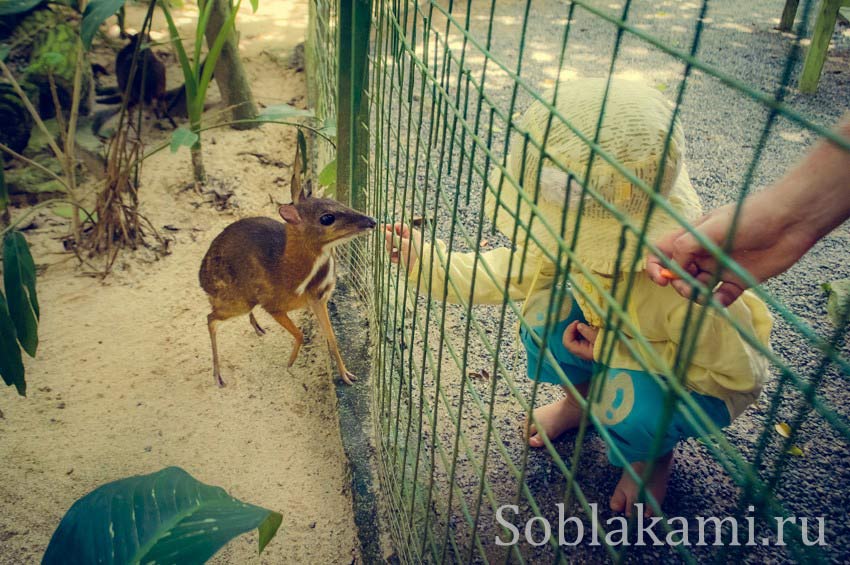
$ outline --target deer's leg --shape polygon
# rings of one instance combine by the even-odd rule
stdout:
[[[303,342],[303,334],[301,331],[288,316],[286,312],[269,312],[293,337],[295,341],[289,360],[288,365],[290,367],[294,364],[300,349]]]
[[[266,333],[264,329],[259,325],[252,311],[249,314],[249,320],[257,335],[260,336],[264,335]]]
[[[207,317],[212,351],[214,380],[219,387],[224,387],[225,385],[220,373],[218,353],[217,349],[216,332],[217,325],[221,320],[221,318],[217,316],[215,312],[211,312]]]
[[[332,355],[337,365],[339,374],[343,381],[347,384],[352,385],[356,377],[346,369],[343,359],[339,351],[334,331],[330,321],[329,314],[327,308],[327,301],[311,301],[310,306],[318,320],[320,328],[328,343]]]

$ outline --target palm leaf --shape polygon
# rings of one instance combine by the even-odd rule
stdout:
[[[260,553],[276,533],[282,520],[281,514],[232,498],[221,488],[201,483],[184,470],[177,467],[169,467],[152,474],[130,477],[102,485],[73,504],[61,521],[51,539],[41,565],[77,563],[98,563],[106,565],[129,563],[164,563],[203,564],[232,539],[255,528],[259,529],[259,549]]]

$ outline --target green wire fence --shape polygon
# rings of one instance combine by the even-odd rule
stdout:
[[[607,87],[595,135],[580,131],[556,108],[557,87],[573,73],[609,79],[617,74],[642,73],[669,99],[690,143],[720,154],[725,130],[744,125],[746,143],[736,146],[731,169],[693,179],[704,204],[742,201],[751,190],[782,173],[770,167],[791,165],[776,154],[802,155],[803,147],[782,141],[826,137],[848,151],[850,143],[828,129],[850,102],[845,92],[827,109],[796,94],[795,83],[814,1],[803,1],[795,34],[772,33],[770,22],[749,23],[780,7],[763,0],[746,9],[728,2],[549,1],[311,0],[308,53],[311,95],[320,118],[337,122],[338,197],[386,222],[417,223],[425,241],[444,240],[420,261],[450,271],[455,254],[475,253],[471,293],[449,275],[442,295],[433,295],[422,275],[409,277],[389,261],[382,232],[352,251],[349,266],[371,323],[374,430],[381,490],[396,554],[404,562],[587,562],[661,559],[691,562],[728,559],[817,561],[847,558],[847,526],[835,501],[846,499],[850,396],[845,389],[850,371],[845,323],[831,326],[823,314],[824,299],[809,280],[791,289],[809,289],[805,304],[778,282],[753,289],[777,319],[770,350],[715,302],[689,306],[674,364],[661,360],[629,313],[637,262],[620,247],[613,276],[600,277],[575,254],[584,203],[598,203],[622,224],[621,239],[655,252],[645,233],[651,217],[664,214],[692,233],[694,228],[650,185],[605,150],[598,137],[608,95]],[[604,397],[605,379],[594,373],[578,433],[531,451],[522,435],[524,418],[560,393],[526,377],[525,353],[516,343],[517,328],[531,328],[521,304],[480,256],[483,251],[514,246],[509,263],[524,271],[532,245],[554,268],[543,335],[533,338],[538,347],[547,342],[568,292],[588,298],[591,292],[602,297],[602,305],[589,301],[607,329],[600,359],[611,361],[615,347],[625,347],[666,393],[658,432],[665,429],[678,408],[701,438],[683,442],[664,509],[644,488],[653,465],[637,475],[591,407]],[[769,363],[773,377],[757,403],[724,431],[691,398],[684,375],[710,312],[720,315]],[[569,175],[570,185],[582,194],[572,236],[563,237],[568,207],[559,227],[540,215],[537,197],[507,165],[510,152],[546,157]],[[666,516],[654,530],[669,541],[659,547],[606,537],[616,523],[606,503],[620,473],[604,459],[606,447],[638,484],[654,514]],[[606,163],[649,197],[647,215],[638,222],[609,202],[587,181],[594,163]],[[746,60],[736,69],[713,46],[707,56],[701,50],[714,33],[753,34],[769,65]],[[546,149],[552,123],[568,128],[591,150],[587,170],[571,171]],[[575,546],[561,545],[556,532],[543,542],[542,518],[554,525],[574,515],[590,533],[592,517],[598,516],[598,538]],[[720,543],[680,543],[684,535],[674,517],[735,517],[716,524]],[[487,195],[516,220],[513,238],[497,232],[485,214]],[[536,103],[550,113],[543,139],[524,130],[522,113]],[[476,284],[496,284],[504,294],[500,304],[478,305],[471,300]],[[520,543],[501,546],[513,533],[497,516],[504,505],[516,506],[509,520],[520,529]],[[725,268],[751,280],[718,246],[702,240]],[[817,516],[826,517],[826,544],[809,544]],[[846,249],[824,274],[847,276]],[[548,350],[542,349],[568,389],[577,392]],[[743,125],[698,117],[712,112],[729,120],[745,115]],[[694,91],[711,93],[708,109],[690,98]],[[332,157],[330,146],[318,146],[320,167]],[[690,150],[685,161],[702,159],[705,171],[712,158]],[[518,202],[501,198],[506,184],[516,189]],[[533,544],[522,536],[525,524],[532,519]],[[775,430],[780,422],[788,423],[788,438]],[[674,132],[670,123],[661,168]],[[671,265],[681,277],[695,283],[688,273]],[[548,249],[540,234],[558,244]],[[689,116],[703,127],[689,129]]]

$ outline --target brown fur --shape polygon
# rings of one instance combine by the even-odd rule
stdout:
[[[290,359],[290,366],[296,359],[303,337],[287,313],[308,306],[317,317],[330,346],[342,378],[349,384],[353,377],[346,369],[338,350],[327,312],[327,301],[330,297],[329,286],[323,282],[335,280],[333,245],[375,228],[375,220],[342,205],[334,200],[303,197],[295,204],[281,206],[281,215],[289,220],[286,224],[268,218],[254,217],[240,220],[228,226],[213,241],[202,262],[199,274],[200,285],[208,295],[213,310],[208,317],[213,353],[214,377],[220,386],[224,385],[219,371],[215,329],[218,322],[236,316],[250,313],[255,306],[260,305],[294,336],[295,344]],[[334,222],[326,226],[321,223],[321,217],[334,216]],[[264,333],[251,314],[251,322],[258,334]],[[326,263],[315,268],[316,262],[321,260]]]

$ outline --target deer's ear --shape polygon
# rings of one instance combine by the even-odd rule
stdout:
[[[280,216],[288,223],[296,225],[301,223],[302,219],[296,208],[293,204],[285,204],[279,207],[279,212]]]
[[[302,174],[300,148],[300,144],[296,143],[296,149],[293,167],[293,173],[291,179],[291,197],[292,203],[297,204],[303,198],[306,196],[303,189],[301,175]]]

